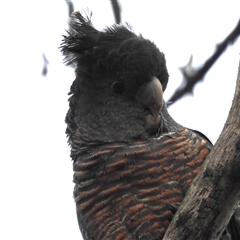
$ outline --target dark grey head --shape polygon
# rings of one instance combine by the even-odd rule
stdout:
[[[137,139],[144,139],[158,131],[161,121],[161,111],[163,104],[163,92],[167,86],[168,76],[164,54],[159,51],[155,44],[148,40],[134,34],[129,26],[115,25],[102,31],[96,30],[88,17],[84,18],[79,12],[75,12],[72,16],[70,24],[70,29],[61,46],[67,64],[72,65],[76,68],[76,78],[71,87],[70,108],[66,118],[68,126],[67,133],[70,137],[70,142],[77,137],[85,142],[109,142],[122,141],[127,142]]]

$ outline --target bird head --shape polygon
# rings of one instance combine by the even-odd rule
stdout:
[[[157,48],[155,44],[139,35],[134,34],[129,26],[115,25],[100,31],[94,28],[89,17],[84,17],[79,12],[75,12],[72,16],[68,33],[64,38],[61,47],[67,64],[75,67],[76,78],[71,87],[70,108],[66,118],[66,121],[68,125],[67,132],[71,139],[77,136],[83,141],[88,142],[113,142],[120,141],[127,142],[137,139],[145,139],[159,131],[161,123],[161,110],[164,103],[163,98],[163,91],[165,90],[168,80],[168,74],[164,54]]]

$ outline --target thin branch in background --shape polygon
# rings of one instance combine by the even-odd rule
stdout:
[[[48,72],[48,66],[49,62],[46,57],[45,53],[42,54],[44,55],[42,55],[44,63],[42,71],[42,76],[46,77]],[[69,18],[74,10],[74,6],[72,1],[70,0],[65,0],[68,6],[68,12]]]
[[[121,21],[121,9],[119,5],[118,0],[111,0],[111,2],[112,6],[115,19],[115,21],[118,25]]]
[[[70,0],[65,0],[68,6],[68,12],[69,18],[74,10],[74,6],[72,1]]]
[[[236,27],[235,28],[227,37],[223,42],[217,45],[215,53],[205,62],[201,68],[197,69],[192,67],[192,56],[190,59],[189,63],[184,67],[180,69],[183,75],[183,84],[179,87],[176,90],[169,100],[167,104],[169,106],[176,102],[186,94],[188,93],[192,93],[193,89],[196,84],[197,83],[203,79],[205,75],[208,71],[213,65],[219,57],[226,49],[229,44],[233,44],[239,36],[240,34],[240,18],[239,21]]]
[[[42,55],[44,63],[42,71],[42,76],[46,77],[48,70],[48,66],[49,62],[46,57],[45,53],[42,54]]]

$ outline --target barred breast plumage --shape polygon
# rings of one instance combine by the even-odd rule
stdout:
[[[86,235],[86,239],[96,239],[100,240],[111,239],[161,239],[165,232],[173,215],[168,203],[177,204],[181,202],[190,184],[198,172],[204,160],[210,151],[211,147],[210,143],[203,139],[192,131],[185,128],[179,127],[179,131],[166,133],[159,137],[150,139],[148,142],[135,142],[130,145],[123,143],[114,143],[94,148],[94,152],[80,157],[74,164],[74,181],[76,184],[74,192],[74,196],[76,201],[78,218],[86,228],[86,232],[82,229]]]

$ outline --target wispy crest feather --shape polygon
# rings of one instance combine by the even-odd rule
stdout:
[[[102,31],[97,30],[92,24],[91,20],[92,12],[88,16],[85,12],[85,17],[78,11],[72,14],[69,26],[70,26],[69,30],[67,31],[67,35],[63,36],[64,38],[60,48],[62,49],[63,54],[65,57],[64,61],[67,65],[71,65],[79,61],[82,55],[84,55],[85,51],[91,50],[95,47],[100,47],[102,46],[110,48],[116,45],[117,41],[120,44],[123,40],[137,36],[132,32],[130,25],[126,24],[126,26],[119,25],[115,24],[112,26],[106,28]]]

